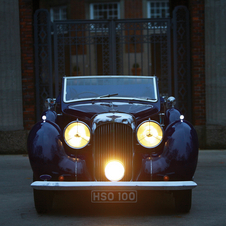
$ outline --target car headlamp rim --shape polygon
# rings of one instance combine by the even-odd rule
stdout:
[[[146,120],[142,122],[137,126],[136,131],[136,137],[139,144],[143,147],[148,149],[152,149],[157,147],[162,143],[164,134],[164,131],[162,127],[157,121],[149,119],[150,120]],[[162,134],[160,142],[155,145],[154,145],[150,147],[148,147],[142,144],[138,138],[138,131],[141,125],[142,127],[142,125],[146,123],[155,123],[158,127],[159,128],[161,129],[161,136]]]
[[[72,121],[65,126],[63,134],[65,143],[71,148],[73,149],[77,149],[78,150],[83,148],[87,146],[89,143],[91,139],[91,132],[90,128],[85,122],[78,120],[74,121]],[[76,147],[69,144],[66,139],[65,137],[65,133],[68,127],[72,124],[73,124],[75,123],[80,123],[82,124],[88,129],[89,133],[89,139],[85,145],[80,147]]]

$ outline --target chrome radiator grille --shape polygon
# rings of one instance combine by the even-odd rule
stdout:
[[[125,168],[125,174],[122,181],[130,181],[132,178],[132,169],[133,147],[133,133],[131,128],[127,125],[119,123],[108,123],[110,124],[105,124],[98,127],[95,132],[94,141],[94,162],[95,160],[94,169],[94,175],[96,180],[101,181],[107,181],[107,178],[105,177],[104,170],[107,163],[112,160],[117,160],[122,162]]]

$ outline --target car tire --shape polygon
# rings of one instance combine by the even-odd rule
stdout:
[[[52,209],[53,199],[54,194],[53,191],[39,190],[33,189],[34,200],[36,211],[39,213],[46,213],[50,211]]]
[[[192,202],[192,190],[184,190],[182,191],[174,191],[175,207],[176,211],[180,213],[188,213],[190,211]]]

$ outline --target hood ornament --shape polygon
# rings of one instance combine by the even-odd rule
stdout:
[[[112,119],[113,121],[118,118],[121,118],[121,116],[111,115],[109,116],[105,116]]]

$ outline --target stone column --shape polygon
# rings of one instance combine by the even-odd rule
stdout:
[[[20,37],[19,10],[19,5],[18,0],[9,0],[5,1],[1,1],[0,8],[0,61],[0,131],[6,131],[23,130],[23,122],[22,99],[22,91],[21,68],[21,60]]]
[[[207,144],[209,147],[220,148],[226,148],[226,81],[226,41],[225,43],[226,31],[225,25],[226,19],[226,0],[205,0],[205,47],[206,56],[205,54],[206,75],[206,135]]]

